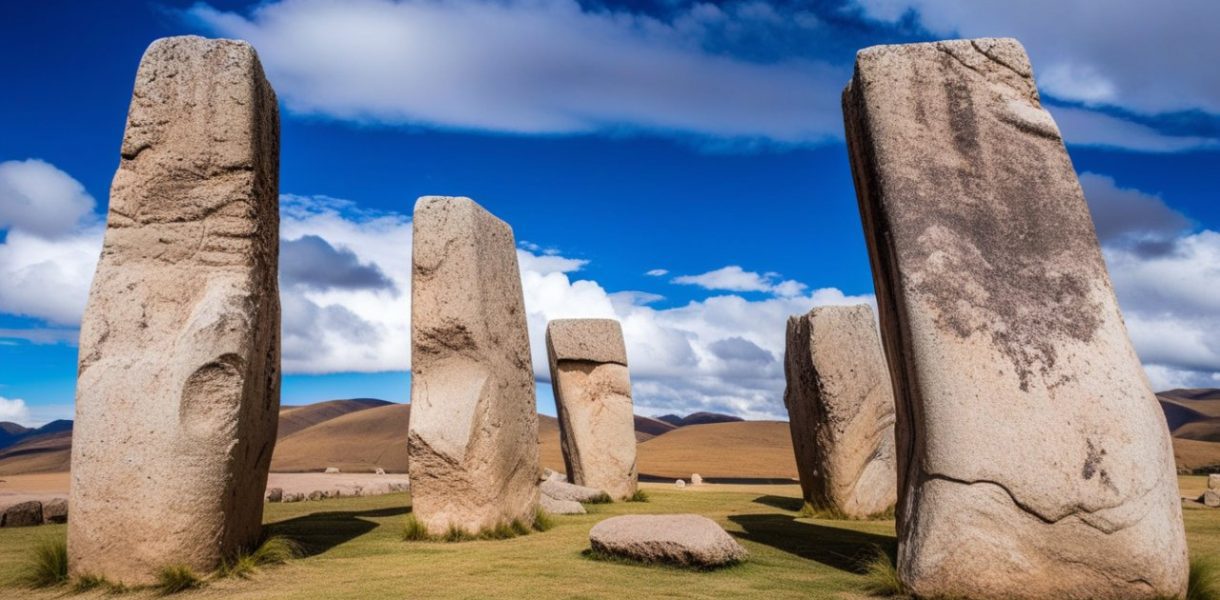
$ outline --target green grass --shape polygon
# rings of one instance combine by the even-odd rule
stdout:
[[[131,588],[122,584],[112,582],[104,577],[94,575],[87,574],[76,577],[72,582],[72,591],[79,594],[94,590],[102,590],[110,594],[121,594],[131,591]]]
[[[883,511],[862,518],[848,515],[844,513],[836,507],[816,507],[806,500],[803,504],[798,514],[800,518],[813,519],[842,520],[883,521],[894,520],[896,507],[892,506]]]
[[[893,557],[879,546],[874,548],[872,557],[861,564],[861,571],[865,579],[862,587],[864,591],[873,596],[893,598],[904,598],[909,596],[905,586],[899,578]]]
[[[609,504],[614,502],[613,498],[608,494],[603,492],[590,499],[580,502],[583,504]]]
[[[66,542],[62,539],[51,539],[30,547],[31,555],[20,578],[21,583],[32,588],[42,588],[62,585],[68,582],[68,563]]]
[[[170,595],[204,586],[204,580],[193,571],[188,565],[168,565],[158,570],[156,574],[156,584],[152,587],[162,595]]]
[[[1188,590],[1185,600],[1220,600],[1220,564],[1215,557],[1192,557],[1190,564]]]
[[[217,577],[249,578],[261,567],[272,565],[280,565],[301,555],[303,551],[298,543],[284,536],[269,536],[253,552],[243,551],[228,560],[224,561],[216,573]]]
[[[505,540],[475,540],[459,544],[403,544],[404,519],[409,516],[409,494],[333,499],[314,502],[267,504],[265,515],[269,535],[290,538],[300,544],[302,556],[276,568],[261,568],[251,578],[208,578],[206,586],[181,595],[192,600],[227,600],[379,598],[417,597],[450,600],[481,598],[512,600],[521,598],[616,599],[626,596],[696,599],[735,598],[865,600],[879,575],[862,574],[862,565],[877,556],[877,548],[894,548],[893,521],[844,521],[798,518],[801,505],[799,486],[743,486],[738,489],[675,490],[670,486],[646,484],[649,503],[616,502],[598,507],[598,514],[556,516],[547,534],[520,536]],[[707,572],[623,562],[595,560],[585,555],[590,527],[617,514],[692,513],[708,516],[729,531],[751,553],[747,561],[735,567]],[[0,598],[76,600],[68,586],[33,589],[18,586],[33,548],[48,541],[65,539],[65,524],[23,528],[0,528]],[[1198,561],[1220,561],[1220,510],[1186,507],[1184,515],[1191,554]],[[1198,564],[1193,570],[1190,600],[1218,600],[1214,588],[1216,569]],[[160,590],[138,589],[114,598],[103,582],[80,596],[81,600],[153,600]],[[1195,487],[1204,488],[1202,477],[1190,480]]]
[[[627,502],[641,502],[641,503],[649,501],[649,495],[645,490],[641,489],[637,489],[631,496],[626,499]]]

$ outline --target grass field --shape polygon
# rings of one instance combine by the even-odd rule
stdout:
[[[649,503],[620,503],[590,506],[590,515],[555,517],[555,528],[515,539],[451,544],[401,541],[401,531],[410,498],[405,494],[301,503],[267,505],[266,518],[272,533],[292,537],[304,546],[306,556],[282,566],[264,568],[248,580],[216,580],[203,589],[181,593],[184,598],[540,598],[861,598],[864,578],[857,574],[859,560],[869,555],[873,547],[893,544],[893,521],[851,522],[796,518],[800,507],[798,486],[712,486],[702,490],[683,490],[657,485],[648,487]],[[748,548],[751,558],[744,564],[719,571],[701,572],[596,561],[582,555],[591,525],[611,515],[635,513],[681,513],[703,513],[719,522]],[[33,591],[14,587],[23,563],[37,543],[65,536],[65,525],[0,530],[0,598],[94,598],[115,597],[101,590],[75,595],[64,589]],[[1220,558],[1220,511],[1187,507],[1185,517],[1192,554]],[[1184,493],[1203,490],[1204,477],[1181,477]],[[125,593],[126,598],[155,597],[152,591]]]

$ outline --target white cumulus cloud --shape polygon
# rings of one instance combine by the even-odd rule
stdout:
[[[0,396],[0,421],[14,422],[23,425],[28,425],[31,416],[29,408],[23,399],[11,399]]]
[[[102,225],[94,211],[95,201],[78,181],[63,171],[41,160],[0,162],[0,230],[7,230],[0,249],[0,312],[37,318],[61,325],[78,323],[83,311],[94,269],[100,252]]]

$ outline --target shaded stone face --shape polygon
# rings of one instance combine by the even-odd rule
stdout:
[[[1172,451],[1165,421],[1129,342],[1078,181],[1055,123],[1040,104],[1026,52],[1014,39],[982,39],[869,48],[858,53],[854,77],[844,94],[844,112],[854,177],[872,262],[885,346],[895,388],[899,466],[899,574],[916,595],[985,598],[1174,598],[1185,591],[1187,561]]]
[[[225,556],[258,541],[268,467],[276,436],[279,403],[278,190],[279,123],[276,101],[253,48],[244,42],[186,37],[159,39],[147,49],[138,71],[117,173],[113,179],[104,245],[81,326],[72,467],[68,548],[71,573],[96,575],[127,584],[151,583],[156,570],[168,564],[187,564],[199,572],[212,571]]]
[[[412,355],[411,416],[408,435],[409,474],[412,484],[413,511],[432,534],[441,534],[453,526],[472,533],[517,519],[529,524],[537,511],[539,473],[535,392],[521,282],[511,228],[468,198],[425,197],[418,200],[414,214],[412,302]]]
[[[549,322],[546,336],[552,382],[560,429],[562,450],[569,482],[602,490],[613,498],[620,499],[632,496],[637,488],[636,443],[629,373],[621,328],[617,321],[608,319],[564,319]]]
[[[784,396],[804,498],[816,508],[833,510],[857,519],[883,513],[894,506],[898,494],[894,437],[894,399],[871,308],[867,304],[849,307],[835,306],[816,308],[806,315],[794,316],[788,320],[785,370],[787,385]]]

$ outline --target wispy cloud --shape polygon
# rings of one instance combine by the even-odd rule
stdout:
[[[572,0],[284,0],[262,4],[248,14],[221,11],[203,3],[188,10],[189,18],[214,33],[246,39],[255,45],[273,83],[291,111],[355,121],[527,134],[575,134],[597,132],[645,131],[747,142],[802,144],[842,137],[838,94],[850,74],[847,65],[834,66],[796,54],[749,59],[705,48],[734,28],[754,31],[764,41],[768,32],[815,26],[810,17],[795,20],[757,3],[731,3],[722,9],[708,4],[694,4],[664,20],[637,12],[582,4]]]
[[[737,265],[731,265],[697,275],[684,275],[673,278],[672,283],[698,286],[710,290],[716,290],[740,292],[765,292],[784,297],[799,296],[808,287],[794,280],[780,280],[779,274],[748,271]]]
[[[1220,1],[1188,0],[1151,4],[1143,0],[1111,0],[1102,4],[1089,0],[1027,0],[1020,2],[961,2],[957,0],[854,0],[865,16],[893,23],[908,17],[937,37],[1016,37],[1030,53],[1043,94],[1082,106],[1051,109],[1068,143],[1157,152],[1172,152],[1217,145],[1220,140],[1206,137],[1171,135],[1095,108],[1110,107],[1141,115],[1152,116],[1189,111],[1203,111],[1220,124],[1220,69],[1199,66],[1220,64],[1220,45],[1215,42],[1216,23],[1220,23]]]

